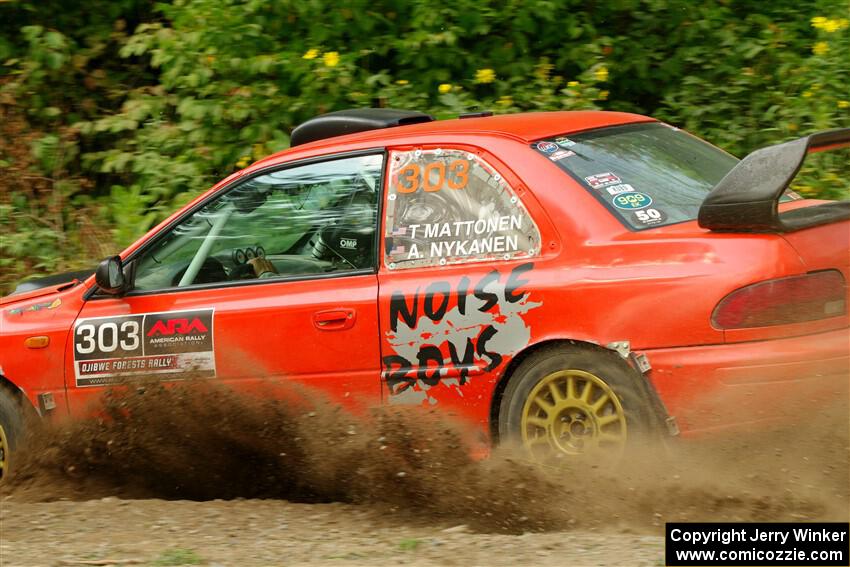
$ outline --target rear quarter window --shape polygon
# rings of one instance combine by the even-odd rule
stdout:
[[[538,228],[514,190],[497,170],[478,155],[456,149],[426,149],[409,151],[393,151],[391,155],[386,211],[385,262],[389,269],[398,269],[489,261],[493,262],[532,258],[539,253],[541,240]]]
[[[533,143],[532,148],[576,180],[598,199],[629,228],[636,230],[672,224],[696,219],[700,205],[709,191],[739,162],[736,158],[714,146],[680,130],[661,123],[645,123],[612,127],[550,138]]]

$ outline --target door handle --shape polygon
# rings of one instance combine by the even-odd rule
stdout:
[[[356,319],[356,312],[352,309],[334,309],[314,313],[313,318],[314,326],[320,330],[327,331],[335,331],[348,329],[353,327]]]

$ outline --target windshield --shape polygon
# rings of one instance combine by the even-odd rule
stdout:
[[[585,187],[630,228],[639,229],[676,223],[696,219],[700,205],[709,191],[739,162],[736,158],[713,146],[676,128],[660,123],[644,123],[599,129],[567,136],[560,136],[536,142],[531,146],[539,153],[545,156]]]

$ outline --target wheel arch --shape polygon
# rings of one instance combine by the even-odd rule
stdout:
[[[2,374],[0,374],[0,388],[7,390],[17,401],[20,405],[23,412],[31,412],[38,414],[38,409],[34,406],[24,390],[8,378]]]
[[[590,341],[565,338],[554,338],[545,340],[528,346],[511,359],[500,376],[497,382],[490,400],[489,427],[491,438],[494,445],[499,441],[499,414],[503,394],[511,378],[523,361],[535,353],[551,349],[567,346],[577,347],[610,355],[617,352]],[[659,424],[663,423],[669,418],[662,404],[654,387],[645,374],[636,369],[620,355],[614,357],[624,368],[634,374],[642,391],[653,409],[654,416]]]
[[[17,385],[7,378],[2,374],[0,374],[0,388],[5,388],[19,398],[25,397],[21,389]]]

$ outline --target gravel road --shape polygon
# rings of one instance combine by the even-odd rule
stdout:
[[[555,532],[514,535],[471,533],[465,525],[428,525],[405,518],[395,522],[393,511],[364,506],[339,504],[295,504],[284,501],[250,500],[198,502],[153,500],[123,500],[110,497],[92,501],[39,503],[20,502],[8,497],[0,503],[0,563],[3,567],[107,564],[102,560],[114,560],[113,564],[171,565],[196,564],[233,566],[296,565],[368,566],[385,565],[511,565],[559,566],[566,565],[663,565],[663,538],[658,535],[584,531]]]
[[[71,565],[340,565],[501,565],[518,566],[663,565],[663,526],[668,521],[848,521],[850,507],[848,411],[843,403],[817,413],[793,412],[779,429],[754,428],[744,434],[704,440],[681,440],[629,454],[614,465],[606,461],[543,467],[521,460],[506,447],[481,460],[472,457],[461,433],[435,414],[384,408],[365,418],[346,415],[334,407],[291,408],[273,401],[244,399],[214,388],[202,395],[195,389],[131,390],[112,398],[99,419],[54,424],[33,434],[0,487],[0,567]]]

